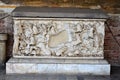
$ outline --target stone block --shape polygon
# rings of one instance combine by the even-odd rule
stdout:
[[[94,75],[110,75],[110,66],[107,62],[107,61],[103,60],[104,56],[103,52],[104,46],[103,48],[104,38],[104,27],[105,29],[104,21],[105,23],[107,17],[106,13],[101,10],[97,9],[90,9],[68,8],[51,8],[24,7],[17,7],[13,12],[12,14],[14,23],[14,37],[13,54],[13,58],[10,59],[6,64],[6,72],[7,74],[11,73],[16,74],[16,73],[21,74],[31,74],[35,73],[42,74],[73,74]]]
[[[0,63],[4,63],[5,62],[6,54],[6,44],[5,40],[7,40],[7,35],[5,34],[0,34]]]
[[[67,59],[69,60],[64,59],[64,61],[60,59],[59,60],[57,59],[30,59],[15,58],[11,58],[6,64],[6,73],[9,74],[27,74],[25,73],[30,74],[34,73],[41,74],[75,74],[90,75],[110,75],[110,66],[107,62],[107,61],[99,59],[97,60],[81,60],[83,59],[79,60],[72,60],[74,61]],[[55,62],[57,63],[52,63]]]

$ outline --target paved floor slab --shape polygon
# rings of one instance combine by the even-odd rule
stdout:
[[[120,80],[120,75],[119,77],[120,73],[120,67],[112,67],[111,75],[109,76],[94,76],[88,75],[90,76],[82,75],[45,75],[47,74],[41,75],[37,74],[33,74],[25,75],[27,74],[23,75],[19,75],[17,74],[11,75],[6,75],[5,72],[5,68],[0,68],[0,80]]]

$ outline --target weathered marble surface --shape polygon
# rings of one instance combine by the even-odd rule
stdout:
[[[74,60],[74,62],[72,60],[69,62],[69,60],[66,60],[66,62],[64,62],[60,60],[56,59],[51,61],[55,61],[53,62],[50,61],[52,60],[47,60],[46,62],[46,59],[16,59],[12,58],[7,62],[6,67],[7,65],[6,69],[6,73],[9,74],[17,74],[15,73],[22,74],[27,74],[25,73],[29,74],[32,73],[47,74],[76,74],[91,75],[110,75],[110,65],[106,62],[108,61],[102,60],[78,60],[76,61]],[[76,62],[78,63],[74,63],[75,62]],[[54,63],[55,62],[57,63]]]
[[[20,18],[22,19],[14,19],[14,41],[13,54],[14,58],[16,56],[49,56],[73,57],[103,57],[103,52],[104,34],[104,20],[90,19],[68,19],[46,19],[42,18],[44,19],[37,18],[39,19],[27,18],[29,19]]]
[[[12,13],[12,16],[15,17],[32,17],[37,18],[35,17],[40,18],[72,18],[87,19],[104,19],[108,18],[108,16],[105,12],[100,9],[92,9],[82,8],[66,7],[37,7],[23,6],[19,6],[21,7],[16,7]]]

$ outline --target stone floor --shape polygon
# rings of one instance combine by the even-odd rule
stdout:
[[[22,75],[15,74],[13,75],[5,75],[5,68],[2,67],[0,70],[0,80],[120,80],[120,67],[112,67],[111,74],[111,76],[91,76],[89,75],[90,76],[78,75],[45,75],[47,74],[40,75],[36,74]]]

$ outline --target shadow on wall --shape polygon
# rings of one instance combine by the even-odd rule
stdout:
[[[112,16],[114,17],[111,17],[108,19],[106,25],[107,23],[105,30],[105,35],[106,33],[105,37],[104,52],[105,52],[104,55],[105,53],[105,58],[113,65],[120,65],[120,17],[116,16]]]
[[[0,33],[4,33],[7,34],[8,39],[7,37],[6,48],[6,53],[7,57],[6,55],[6,61],[12,56],[12,52],[13,40],[13,24],[12,17],[10,16],[5,17],[4,19],[0,19]]]

